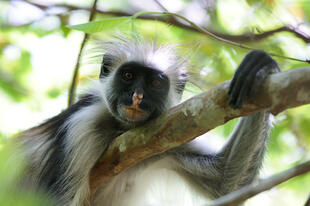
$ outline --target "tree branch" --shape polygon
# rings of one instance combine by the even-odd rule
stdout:
[[[259,41],[279,32],[288,32],[293,34],[297,37],[301,39],[306,43],[310,43],[310,34],[308,34],[295,27],[290,26],[284,26],[257,34],[251,33],[247,33],[239,35],[235,35],[225,34],[214,31],[209,31],[215,35],[221,38],[241,43],[244,42],[250,42]],[[197,32],[202,33],[202,32],[189,25],[183,23],[173,18],[160,17],[156,16],[139,16],[140,19],[160,21],[172,25],[177,26],[184,29]],[[37,3],[29,1],[25,1],[44,10],[53,7],[63,7],[69,10],[86,10],[91,11],[91,9],[86,7],[80,7],[72,5],[64,4],[49,4]],[[100,9],[96,9],[96,12],[102,14],[114,16],[131,16],[135,14],[122,11],[112,11]]]
[[[76,89],[79,73],[80,63],[83,50],[86,43],[89,37],[89,34],[85,33],[83,38],[78,56],[74,70],[73,76],[72,78],[71,85],[69,89],[68,104],[68,106],[71,106],[74,102],[75,97]],[[89,18],[89,22],[93,20],[97,9],[96,10],[97,0],[94,0],[91,10]]]
[[[249,198],[254,196],[262,192],[270,189],[275,186],[280,184],[290,179],[295,177],[306,173],[310,171],[310,161],[308,161],[304,163],[291,168],[280,173],[259,181],[259,182],[249,185],[242,187],[242,188],[231,193],[221,197],[215,200],[210,204],[207,205],[209,206],[234,206],[238,205]]]
[[[234,118],[251,114],[268,108],[273,114],[277,114],[283,110],[301,105],[310,103],[310,67],[307,68],[298,69],[271,75],[265,82],[263,88],[258,92],[256,97],[250,101],[246,102],[240,110],[235,110],[228,106],[227,101],[228,97],[227,94],[230,81],[221,83],[209,91],[196,96],[171,109],[160,117],[147,123],[142,127],[133,129],[125,133],[117,138],[100,159],[93,169],[90,176],[91,199],[99,187],[112,177],[141,161],[153,155],[161,153],[167,150],[183,144]]]

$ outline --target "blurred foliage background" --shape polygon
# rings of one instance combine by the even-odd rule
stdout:
[[[34,1],[18,0],[0,0],[0,7],[0,161],[0,202],[10,205],[43,205],[42,201],[27,194],[21,194],[4,189],[10,187],[23,167],[15,168],[8,164],[21,165],[21,161],[7,158],[10,151],[5,145],[5,141],[22,130],[31,127],[67,108],[68,91],[84,33],[69,29],[67,25],[87,23],[93,1],[89,0],[38,0]],[[99,0],[97,4],[96,20],[133,14],[140,11],[162,11],[166,10],[180,14],[217,35],[249,46],[256,49],[263,49],[268,52],[304,60],[310,60],[310,0],[304,0],[187,0],[171,0],[167,1],[145,0]],[[206,90],[223,81],[231,79],[237,66],[248,51],[210,38],[187,27],[186,23],[167,16],[152,16],[150,20],[137,20],[138,30],[145,36],[156,39],[160,42],[168,42],[178,45],[182,53],[190,58],[193,65],[190,69],[192,83],[187,85],[185,99]],[[262,171],[262,176],[267,176],[292,166],[309,158],[310,140],[310,104],[281,113],[275,117],[275,125],[270,139],[268,152]],[[247,201],[246,205],[302,205],[306,200],[310,192],[310,173],[282,184]],[[210,147],[217,149],[221,147],[238,120],[232,120],[225,125],[217,128],[202,137]],[[99,73],[99,64],[91,64],[85,57],[79,74],[78,94],[89,87],[90,79],[96,78]],[[114,33],[130,32],[129,25],[108,25],[101,27],[101,32],[93,34],[92,37],[105,38]],[[283,71],[308,66],[305,62],[294,61],[275,57]],[[91,53],[86,49],[85,56]],[[22,204],[19,200],[25,200]]]

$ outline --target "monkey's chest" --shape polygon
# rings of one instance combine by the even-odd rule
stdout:
[[[185,176],[173,169],[174,163],[168,156],[167,158],[151,161],[144,162],[122,173],[115,177],[103,188],[101,188],[96,197],[95,202],[95,206],[183,206],[196,206],[204,204],[208,202],[208,200],[193,183],[188,182],[188,180]]]

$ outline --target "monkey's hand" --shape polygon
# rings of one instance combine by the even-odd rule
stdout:
[[[273,73],[279,72],[280,70],[275,60],[274,60],[265,52],[261,50],[253,50],[247,54],[238,68],[235,73],[228,92],[229,98],[229,105],[235,109],[239,109],[242,107],[244,100],[253,97],[256,92],[260,87],[264,79],[269,75]]]

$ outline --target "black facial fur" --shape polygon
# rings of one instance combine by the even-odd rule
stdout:
[[[118,68],[115,75],[112,83],[112,87],[111,92],[113,92],[109,98],[112,111],[116,116],[123,120],[127,121],[120,113],[118,110],[118,107],[123,106],[129,106],[133,103],[132,100],[132,96],[134,92],[138,92],[143,93],[143,98],[140,104],[139,103],[139,108],[146,112],[150,113],[148,119],[154,118],[161,114],[165,109],[165,105],[170,85],[169,79],[166,74],[165,74],[159,70],[146,66],[136,62],[127,62]]]

